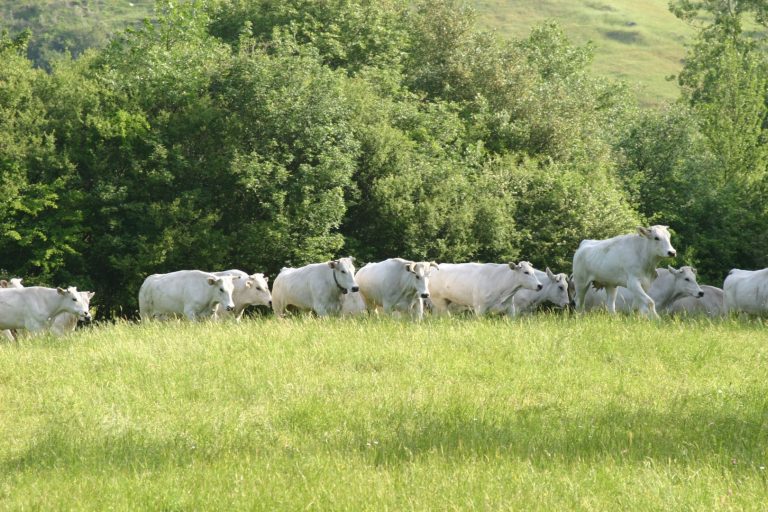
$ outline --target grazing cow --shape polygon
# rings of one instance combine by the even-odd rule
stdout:
[[[319,316],[336,315],[340,313],[342,308],[342,296],[350,292],[358,292],[359,288],[354,276],[355,270],[352,258],[348,257],[322,263],[311,264],[298,268],[283,268],[275,279],[272,292],[273,310],[278,317],[284,316],[286,309],[291,306],[301,310],[312,310]]]
[[[565,273],[555,274],[547,267],[544,272],[534,269],[537,279],[541,282],[543,287],[539,290],[521,289],[513,296],[513,315],[530,313],[535,311],[538,307],[547,302],[550,302],[561,308],[569,305],[570,301],[568,286],[568,277]]]
[[[684,266],[677,269],[670,266],[666,269],[656,269],[656,277],[651,283],[647,291],[658,312],[665,311],[676,300],[685,297],[696,297],[692,300],[698,300],[705,295],[696,280],[696,270],[689,266]],[[616,303],[615,301],[616,310],[629,313],[633,311],[638,307],[635,303],[635,295],[626,288],[617,286]],[[607,305],[607,294],[605,290],[601,289],[590,288],[585,296],[585,310],[605,309]]]
[[[240,278],[234,281],[234,289],[232,296],[235,306],[234,311],[230,312],[221,308],[217,311],[217,315],[221,318],[226,318],[232,316],[238,321],[242,318],[245,308],[250,305],[255,306],[263,305],[271,308],[272,300],[268,285],[268,278],[261,273],[250,275],[240,270],[233,269],[219,272],[212,273],[217,276],[236,276]]]
[[[61,313],[69,313],[90,321],[91,316],[87,305],[75,287],[63,288],[48,288],[35,286],[26,288],[10,288],[0,289],[0,329],[6,330],[17,329],[26,329],[32,332],[50,328],[54,318]]]
[[[143,320],[158,318],[162,319],[171,316],[184,315],[190,320],[196,320],[200,318],[216,318],[216,312],[220,307],[229,311],[234,310],[235,306],[232,296],[234,289],[234,281],[240,278],[236,276],[217,276],[211,273],[195,270],[184,270],[163,274],[154,274],[146,278],[139,291],[139,301],[140,315]]]
[[[432,276],[430,287],[430,297],[436,311],[442,313],[470,308],[477,316],[490,312],[510,313],[513,296],[522,288],[540,290],[544,287],[538,280],[531,263],[523,261],[518,264],[514,263],[505,264],[485,263],[440,264],[440,271]]]
[[[704,294],[702,298],[686,297],[680,298],[672,303],[667,310],[670,314],[689,315],[703,314],[712,317],[717,317],[725,315],[724,293],[721,288],[706,285],[702,285],[701,288]]]
[[[736,269],[731,270],[725,280],[723,287],[725,312],[743,312],[751,314],[765,314],[768,310],[768,268],[760,270],[752,271]]]
[[[637,227],[637,233],[619,236],[605,240],[583,240],[574,255],[573,266],[576,306],[579,311],[584,311],[586,292],[593,283],[606,289],[608,310],[611,314],[615,313],[617,286],[624,286],[634,295],[635,301],[639,302],[641,313],[657,317],[654,302],[646,292],[655,276],[655,268],[662,258],[676,256],[676,251],[671,245],[669,232],[666,226],[655,225],[649,228]]]
[[[399,258],[391,258],[380,262],[367,264],[358,271],[355,278],[360,287],[360,294],[369,310],[374,310],[378,307],[382,307],[387,314],[393,311],[408,312],[421,321],[423,315],[424,307],[423,300],[429,298],[429,280],[433,268],[440,269],[436,262],[415,262]]]

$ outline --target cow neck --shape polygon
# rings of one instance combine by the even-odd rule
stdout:
[[[336,270],[334,269],[332,269],[332,273],[334,281],[338,289],[339,289],[344,293],[348,292],[347,291],[347,289],[343,287],[339,284],[337,279],[336,276]]]

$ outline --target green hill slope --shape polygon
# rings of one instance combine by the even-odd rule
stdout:
[[[596,46],[594,67],[596,72],[622,78],[635,87],[640,98],[645,104],[655,104],[678,96],[676,82],[665,79],[670,75],[675,75],[679,72],[685,52],[684,44],[692,38],[695,31],[668,11],[668,0],[474,0],[482,21],[503,35],[513,37],[525,37],[531,26],[548,19],[557,20],[574,42],[581,43],[592,41]]]
[[[625,79],[636,88],[639,97],[645,104],[655,104],[678,95],[676,84],[664,77],[678,73],[684,53],[684,44],[694,31],[670,13],[665,0],[467,0],[478,9],[480,21],[505,37],[525,37],[532,26],[548,19],[555,19],[563,25],[567,34],[577,43],[594,42],[596,47],[595,71]],[[55,51],[69,50],[76,55],[87,47],[104,45],[111,35],[147,16],[152,16],[154,0],[88,0],[72,1],[50,0],[0,0],[0,24],[14,33],[30,27],[34,34],[30,54],[39,65],[47,62]]]

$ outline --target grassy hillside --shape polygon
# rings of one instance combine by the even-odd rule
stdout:
[[[678,96],[676,82],[665,80],[668,76],[678,74],[685,51],[684,45],[694,34],[693,29],[669,12],[667,0],[474,0],[484,23],[505,35],[524,38],[532,25],[548,19],[558,20],[572,40],[579,43],[593,41],[596,47],[594,68],[596,72],[622,78],[636,88],[638,95],[645,104],[655,104]]]
[[[768,499],[768,348],[763,325],[732,322],[649,322],[636,319],[596,317],[543,317],[522,321],[458,319],[429,320],[420,325],[388,320],[261,319],[238,324],[166,324],[102,326],[59,340],[43,338],[0,344],[0,510],[301,510],[455,510],[761,510]]]
[[[692,29],[668,12],[667,0],[646,0],[642,2],[621,0],[467,0],[479,10],[481,21],[506,37],[525,37],[533,25],[548,19],[558,20],[575,42],[584,43],[590,40],[596,44],[595,71],[625,79],[636,88],[643,103],[654,104],[677,96],[676,84],[664,78],[678,72],[684,52],[683,44],[692,33]],[[60,50],[103,45],[110,35],[152,14],[154,0],[93,0],[70,2],[51,0],[0,0],[0,15],[4,25],[15,32],[29,26],[35,34],[31,52],[36,61],[45,61],[51,57],[51,48]]]

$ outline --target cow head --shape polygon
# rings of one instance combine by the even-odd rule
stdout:
[[[225,276],[217,277],[213,276],[208,278],[207,283],[211,286],[216,288],[213,291],[214,299],[212,302],[219,305],[228,311],[231,311],[235,309],[235,305],[232,296],[234,289],[234,281],[241,278],[238,276]]]
[[[435,262],[406,262],[404,266],[410,277],[410,281],[413,288],[421,299],[426,299],[430,297],[429,287],[429,278],[431,275],[433,269],[439,270],[439,265]]]
[[[691,296],[699,298],[703,297],[704,293],[700,286],[698,285],[696,277],[696,269],[689,266],[684,266],[679,269],[676,269],[671,266],[668,266],[668,270],[674,278],[674,296]]]
[[[13,278],[9,280],[0,280],[0,288],[23,288],[22,282],[23,278]]]
[[[332,269],[333,278],[337,288],[344,294],[350,292],[359,292],[359,287],[354,277],[355,269],[352,257],[346,257],[328,262],[329,267]]]
[[[257,273],[249,276],[245,279],[243,285],[244,290],[238,298],[251,305],[261,305],[270,306],[272,299],[268,285],[268,278],[261,273]]]
[[[534,269],[530,263],[526,261],[522,261],[519,263],[510,262],[509,266],[512,271],[518,274],[518,278],[520,283],[523,288],[533,290],[540,290],[544,287],[537,278]]]
[[[546,280],[543,284],[542,293],[546,294],[544,299],[555,304],[559,307],[564,307],[568,306],[570,302],[569,291],[568,289],[569,285],[567,276],[564,273],[554,274],[547,266],[546,271]]]
[[[641,227],[643,226],[637,228],[638,234],[642,237],[648,240],[652,247],[653,247],[652,252],[659,257],[676,257],[676,251],[671,244],[670,238],[670,234],[668,230],[668,226],[656,225],[649,228]]]
[[[90,321],[91,317],[89,309],[89,302],[93,292],[78,292],[76,287],[70,287],[66,288],[56,288],[62,302],[62,311],[70,313],[78,317],[78,318]]]

